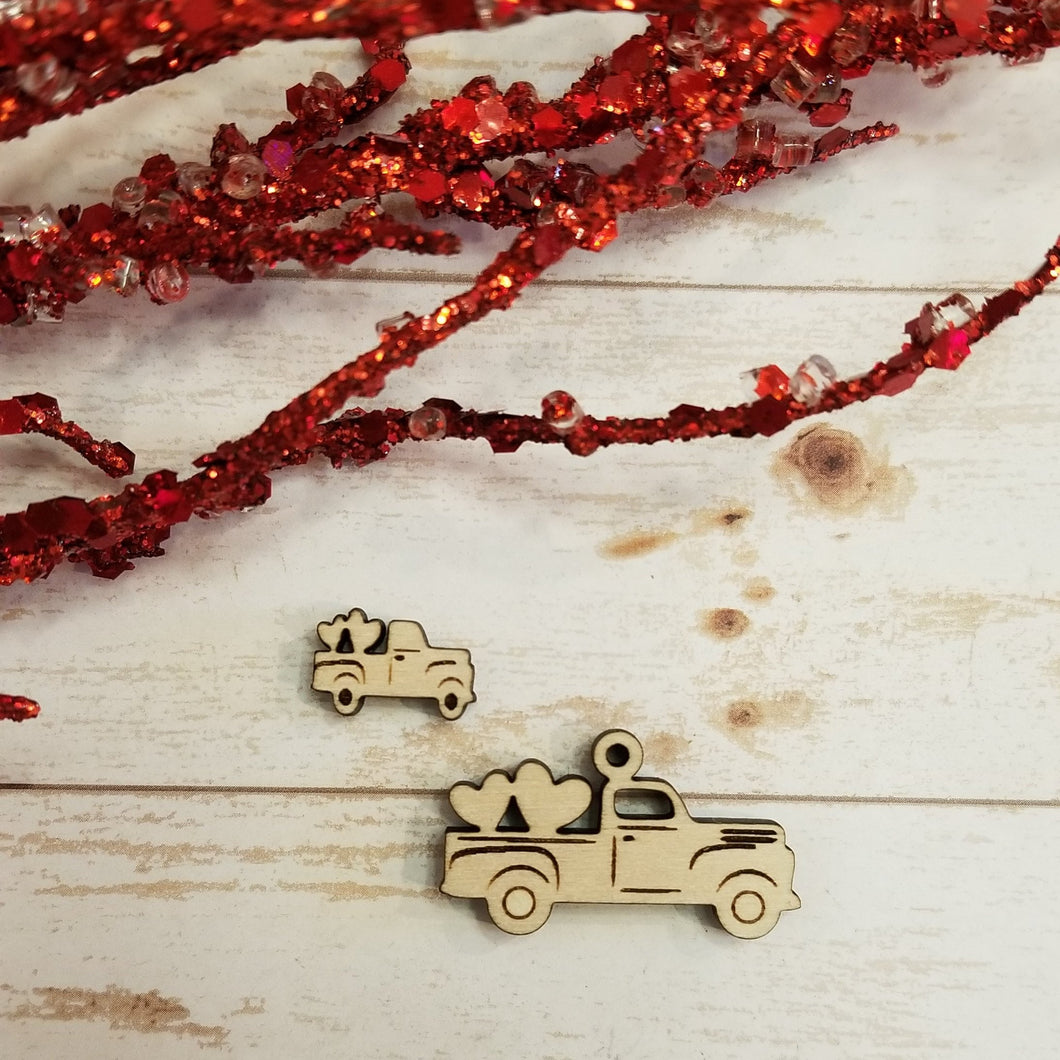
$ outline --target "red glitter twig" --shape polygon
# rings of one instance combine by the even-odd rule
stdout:
[[[90,464],[99,468],[111,477],[119,478],[132,473],[136,457],[125,445],[105,440],[97,441],[75,422],[63,419],[58,404],[54,398],[38,393],[0,400],[0,434],[39,434],[58,440],[78,453]]]
[[[40,706],[36,701],[20,696],[0,693],[0,720],[8,720],[18,722],[34,718],[40,713]]]
[[[962,364],[973,344],[1022,308],[1060,274],[1057,246],[1034,276],[991,299],[958,326],[940,312],[967,302],[960,294],[921,312],[901,353],[855,379],[773,393],[748,404],[715,411],[684,404],[657,418],[584,417],[567,394],[560,403],[571,421],[560,426],[553,412],[538,418],[469,411],[439,399],[424,410],[348,413],[328,422],[351,398],[377,395],[389,374],[492,310],[508,308],[528,284],[574,247],[598,251],[616,237],[619,215],[686,202],[697,207],[846,149],[893,135],[897,128],[881,124],[853,133],[835,127],[814,143],[805,134],[776,133],[770,122],[743,123],[736,157],[719,171],[701,159],[710,134],[740,124],[748,107],[779,98],[819,127],[833,126],[849,111],[851,91],[840,86],[883,60],[930,67],[954,56],[993,52],[1024,63],[1060,43],[1057,2],[988,11],[987,0],[942,5],[942,17],[927,19],[870,5],[793,0],[783,5],[787,17],[771,32],[756,18],[760,5],[734,0],[689,4],[664,0],[651,7],[673,12],[590,66],[562,97],[542,104],[531,86],[517,82],[502,94],[490,78],[476,78],[455,97],[405,118],[396,137],[374,135],[315,147],[370,113],[405,81],[409,62],[394,45],[365,45],[375,61],[348,90],[323,73],[287,92],[294,121],[282,122],[253,145],[232,125],[220,127],[208,166],[179,167],[165,154],[149,159],[113,202],[26,215],[7,209],[0,221],[0,323],[31,323],[36,313],[56,316],[96,285],[132,294],[142,282],[156,302],[180,300],[187,288],[187,265],[202,265],[227,280],[243,283],[286,257],[319,271],[354,260],[373,246],[451,254],[456,239],[387,216],[377,203],[386,192],[409,192],[426,218],[446,213],[521,230],[511,246],[464,292],[425,316],[385,329],[379,344],[269,416],[257,430],[195,461],[201,470],[182,481],[162,470],[110,497],[54,498],[0,519],[0,584],[43,577],[62,559],[86,563],[99,576],[116,577],[141,557],[161,555],[172,526],[187,519],[262,504],[270,494],[269,473],[319,454],[360,465],[383,458],[399,441],[430,436],[410,425],[422,412],[448,436],[487,439],[496,452],[511,452],[525,442],[561,443],[580,456],[607,445],[773,434],[797,419],[909,388],[927,367],[951,370]],[[33,20],[1,25],[0,60],[15,68],[0,93],[0,138],[230,54],[254,38],[315,35],[309,11],[277,0],[245,0],[239,25],[214,19],[225,0],[150,0],[150,11],[122,0],[87,12],[60,0]],[[344,36],[357,19],[379,18],[389,40],[527,13],[529,2],[495,6],[463,0],[403,5],[399,19],[387,0],[357,5],[340,2],[329,8],[327,35]],[[0,433],[47,433],[115,476],[132,470],[132,454],[121,445],[95,441],[76,424],[63,420],[54,401],[35,395],[0,403]],[[631,131],[645,149],[611,175],[551,154],[604,142]],[[308,215],[358,200],[341,224],[319,232],[289,227]],[[68,79],[69,34],[79,34],[94,89]],[[534,10],[612,7],[612,0],[546,0]],[[158,46],[163,54],[125,64],[125,52],[139,43]],[[104,7],[114,31],[109,42],[88,35]],[[485,163],[515,158],[510,170],[496,178]],[[546,166],[519,157],[539,152],[551,156]],[[114,76],[114,41],[120,46],[121,72]],[[281,7],[290,27],[276,29]]]
[[[87,562],[98,575],[113,577],[132,567],[132,558],[158,555],[171,527],[195,514],[206,515],[262,503],[269,497],[268,471],[304,462],[314,454],[326,455],[337,465],[348,459],[360,466],[384,458],[396,444],[409,438],[409,412],[393,409],[366,413],[358,409],[326,424],[319,422],[335,408],[336,395],[377,383],[371,372],[359,379],[363,357],[269,417],[260,428],[199,461],[206,469],[180,482],[171,471],[158,472],[116,496],[87,502],[62,497],[0,520],[0,541],[8,556],[0,566],[0,582],[28,581],[48,573],[64,557],[74,562]],[[575,455],[589,455],[598,448],[616,444],[646,444],[730,435],[740,437],[773,434],[795,421],[880,396],[892,396],[909,388],[927,368],[954,370],[967,358],[971,346],[1018,312],[1060,276],[1060,243],[1049,249],[1043,264],[1031,277],[986,300],[964,325],[948,327],[930,342],[907,342],[899,354],[855,379],[834,383],[813,403],[769,396],[747,404],[716,410],[681,404],[665,416],[649,418],[584,417],[568,431],[559,432],[547,418],[461,410],[458,404],[437,399],[428,404],[443,412],[447,437],[485,438],[496,452],[513,452],[523,443],[562,444]],[[76,518],[77,532],[57,533],[45,538],[33,528],[34,509],[45,511],[58,504],[66,505],[65,518]],[[294,435],[285,429],[295,417],[305,416],[305,425]],[[278,430],[285,441],[270,437]]]

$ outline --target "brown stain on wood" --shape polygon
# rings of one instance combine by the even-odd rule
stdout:
[[[671,768],[687,759],[692,744],[691,740],[670,732],[655,734],[646,742],[645,751],[645,761],[651,763],[651,769],[667,769]]]
[[[897,513],[904,506],[912,492],[912,479],[906,469],[889,465],[885,455],[873,456],[855,435],[826,424],[818,424],[802,431],[789,446],[780,452],[774,464],[774,473],[800,500],[809,501],[813,506],[838,513],[853,514],[874,506]]]
[[[813,715],[813,705],[807,696],[799,691],[788,691],[772,697],[760,697],[756,699],[742,699],[730,702],[716,713],[713,720],[718,728],[737,743],[753,753],[760,754],[756,741],[757,735],[768,730],[801,727],[809,723]]]
[[[756,577],[749,581],[743,590],[743,596],[750,601],[762,603],[770,601],[776,594],[776,590],[766,577]]]
[[[692,513],[692,534],[701,534],[720,529],[729,532],[735,532],[743,529],[753,516],[752,510],[745,506],[734,503],[717,508],[700,509]]]
[[[753,514],[749,508],[733,503],[719,508],[694,510],[691,514],[690,524],[687,530],[681,532],[671,529],[661,529],[651,530],[640,528],[621,534],[602,543],[598,549],[599,555],[609,559],[628,559],[648,554],[671,545],[685,536],[697,536],[719,530],[733,532],[742,528]],[[753,563],[755,556],[746,561]]]
[[[156,990],[140,993],[110,984],[104,991],[73,987],[50,987],[34,988],[32,992],[37,1000],[23,1002],[6,1016],[12,1020],[76,1021],[105,1022],[114,1031],[134,1031],[142,1034],[165,1033],[196,1039],[201,1046],[219,1047],[227,1040],[230,1031],[221,1026],[207,1026],[190,1019],[190,1010],[177,999],[163,996]]]
[[[601,545],[599,551],[602,556],[611,559],[626,559],[647,554],[668,546],[677,540],[678,535],[672,531],[663,530],[656,531],[637,530],[611,539]]]
[[[700,631],[719,639],[734,639],[742,635],[749,628],[750,621],[747,615],[739,609],[726,607],[700,612]]]

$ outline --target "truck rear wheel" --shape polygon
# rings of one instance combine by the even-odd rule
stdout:
[[[486,896],[488,912],[494,923],[503,930],[511,934],[528,934],[542,927],[550,915],[554,897],[554,885],[543,875],[535,870],[527,868],[515,868],[503,872],[490,883]]]
[[[781,911],[776,900],[776,886],[762,876],[747,874],[732,879],[725,883],[715,901],[716,915],[722,927],[730,934],[738,938],[751,939],[762,937],[775,927]]]

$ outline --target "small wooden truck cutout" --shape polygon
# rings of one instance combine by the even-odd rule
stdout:
[[[635,776],[644,758],[640,742],[626,730],[609,730],[598,736],[593,746],[593,763],[606,780],[598,796],[596,828],[570,827],[590,806],[594,790],[586,778],[571,776],[555,781],[547,765],[532,759],[521,764],[513,777],[503,771],[490,772],[480,785],[459,782],[449,792],[453,809],[472,826],[446,830],[442,892],[453,897],[485,898],[491,920],[509,934],[527,934],[543,926],[556,902],[699,904],[713,906],[723,929],[744,940],[763,936],[775,926],[782,911],[800,908],[801,901],[793,891],[794,853],[787,847],[783,829],[772,820],[691,818],[680,795],[665,781]]]
[[[423,628],[415,621],[393,620],[387,629],[381,619],[368,620],[363,610],[353,609],[346,615],[337,615],[330,623],[322,622],[317,625],[318,636],[327,649],[315,651],[312,689],[332,694],[335,710],[344,715],[357,714],[368,696],[427,698],[436,700],[442,717],[455,721],[476,698],[473,689],[474,672],[468,649],[432,647],[428,642]]]

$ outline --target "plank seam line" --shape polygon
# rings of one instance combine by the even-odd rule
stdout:
[[[229,785],[187,785],[28,783],[0,782],[0,792],[22,792],[42,794],[94,794],[195,795],[287,795],[398,798],[445,798],[448,788],[394,788],[365,786],[353,787],[308,787]],[[683,792],[683,798],[692,801],[779,803],[837,805],[886,805],[1060,809],[1060,798],[1036,799],[976,797],[791,794]]]
[[[978,292],[998,291],[1008,286],[1008,280],[958,280],[947,286],[931,285],[814,285],[808,284],[704,283],[676,280],[581,278],[562,279],[539,278],[534,284],[540,288],[604,289],[721,292],[758,292],[860,294],[907,294],[920,296],[947,295],[954,290]],[[396,284],[450,283],[471,286],[477,277],[471,273],[442,274],[426,270],[395,271],[369,270],[320,279],[307,279],[303,272],[285,271],[271,272],[262,278],[270,282],[297,281],[304,283],[357,283]],[[1042,297],[1059,297],[1060,291],[1050,288],[1042,292]],[[211,274],[206,270],[200,270],[203,277]]]

